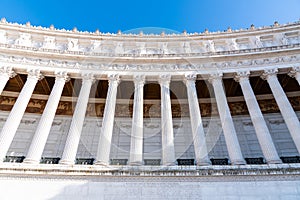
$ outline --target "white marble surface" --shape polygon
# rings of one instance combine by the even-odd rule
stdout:
[[[62,179],[34,178],[20,178],[0,177],[0,184],[1,200],[23,199],[29,200],[52,199],[50,200],[67,199],[132,199],[197,199],[209,200],[214,199],[218,200],[220,199],[251,200],[264,199],[277,200],[281,199],[296,200],[300,198],[300,180],[272,180],[271,176],[269,180],[247,181],[236,180],[210,181],[197,181],[187,178],[183,181],[179,178],[175,180],[171,180],[143,178],[132,180],[122,180],[115,178],[110,180],[101,178],[92,180],[86,179],[70,179],[66,178]]]

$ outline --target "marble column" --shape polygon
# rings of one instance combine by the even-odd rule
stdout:
[[[134,78],[135,91],[134,94],[133,112],[132,127],[131,136],[130,155],[129,164],[132,165],[142,165],[143,163],[143,94],[144,94],[143,90],[145,78],[145,76],[141,75],[135,75]]]
[[[209,159],[207,150],[206,141],[204,130],[202,122],[200,109],[198,100],[196,87],[195,84],[196,78],[196,74],[189,74],[185,76],[185,82],[187,89],[189,108],[191,124],[192,131],[193,137],[193,141],[195,153],[196,163],[198,165],[210,165],[211,163]]]
[[[0,67],[0,95],[1,95],[3,90],[9,79],[14,77],[16,74],[12,69],[12,67],[8,67],[4,66],[5,67]]]
[[[55,83],[50,94],[46,105],[42,115],[41,117],[33,138],[28,152],[25,161],[24,159],[24,163],[37,164],[40,160],[51,128],[60,99],[65,83],[69,78],[66,72],[57,72],[56,75]]]
[[[116,102],[117,92],[117,88],[120,81],[119,76],[120,75],[114,74],[113,74],[108,77],[109,85],[108,90],[105,107],[103,116],[102,127],[101,129],[99,141],[98,148],[95,165],[102,165],[106,166],[109,165],[109,161],[111,145],[112,136],[113,132],[114,120]]]
[[[235,80],[240,84],[249,113],[261,148],[264,156],[268,164],[280,163],[282,162],[278,155],[271,136],[257,101],[254,93],[250,84],[249,78],[250,72],[248,71],[240,71],[242,72],[237,72],[237,77],[236,75]]]
[[[63,153],[62,157],[59,163],[62,164],[71,165],[75,163],[76,155],[79,143],[82,130],[86,112],[87,107],[91,88],[94,81],[94,75],[89,73],[87,74],[83,74],[82,77],[82,84],[76,105],[73,115],[69,131]]]
[[[288,99],[285,93],[278,80],[277,75],[278,70],[276,69],[271,69],[269,70],[265,70],[262,76],[261,77],[268,82],[276,102],[290,133],[298,151],[300,154],[300,125],[299,120]]]
[[[169,86],[171,78],[171,76],[169,75],[160,75],[159,80],[159,82],[161,90],[161,118],[162,140],[162,165],[175,165],[176,163],[175,155],[174,140],[173,130],[172,113],[171,107],[170,90]]]
[[[296,66],[298,67],[293,67],[293,68],[289,73],[288,75],[294,78],[298,81],[298,82],[300,86],[300,66]]]
[[[218,73],[216,74],[212,74],[209,79],[209,81],[213,86],[217,105],[219,114],[226,143],[231,163],[231,164],[236,165],[245,164],[245,161],[243,157],[239,143],[234,125],[226,97],[223,86],[222,77],[222,73]]]
[[[42,79],[42,75],[41,75],[39,70],[29,70],[27,80],[20,93],[7,119],[4,125],[0,134],[0,162],[2,162],[5,157],[8,150],[14,137],[25,111],[38,80]]]

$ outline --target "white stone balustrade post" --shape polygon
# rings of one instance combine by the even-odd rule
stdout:
[[[108,90],[105,107],[103,116],[102,127],[101,129],[99,141],[97,155],[95,165],[102,165],[106,166],[109,165],[109,160],[111,145],[112,136],[113,132],[114,120],[116,102],[117,92],[117,88],[120,81],[119,76],[120,75],[114,74],[108,76],[109,81],[109,85]]]
[[[0,162],[2,162],[5,157],[8,150],[15,135],[25,111],[38,80],[42,79],[42,75],[41,75],[39,70],[29,70],[27,80],[18,97],[5,123],[0,134]]]
[[[159,82],[161,89],[161,117],[162,139],[162,165],[175,165],[176,163],[175,155],[174,140],[173,129],[172,114],[171,105],[170,92],[169,83],[170,85],[171,76],[169,75],[161,75],[159,78]]]
[[[5,67],[0,67],[0,95],[1,95],[3,90],[9,79],[14,77],[16,74],[12,69],[12,67],[8,67],[4,66]]]
[[[185,82],[187,89],[188,100],[189,106],[191,125],[193,137],[193,142],[195,151],[196,163],[198,165],[210,165],[211,163],[209,159],[207,150],[206,141],[204,130],[202,122],[201,114],[198,100],[196,87],[195,84],[196,78],[196,74],[189,74],[185,76]]]
[[[45,146],[47,141],[47,140],[55,115],[59,102],[63,89],[65,84],[69,79],[66,72],[57,72],[56,75],[55,83],[50,94],[46,105],[36,130],[26,157],[24,161],[24,163],[35,164],[39,163]]]
[[[265,70],[265,71],[261,77],[268,82],[276,102],[290,133],[298,151],[300,154],[300,125],[299,120],[288,99],[285,93],[278,80],[277,75],[278,70],[276,69],[268,69],[270,70]]]
[[[222,77],[223,76],[220,72],[216,74],[212,74],[209,79],[209,81],[213,86],[219,114],[226,143],[231,163],[231,164],[236,165],[246,164],[245,163],[245,161],[243,157],[239,143],[234,125],[226,97],[223,86]]]
[[[145,75],[135,75],[134,78],[135,90],[134,95],[133,112],[132,127],[131,136],[130,155],[129,164],[132,165],[142,165],[143,163],[143,96],[144,92],[143,91],[145,79]]]
[[[235,79],[240,84],[249,113],[261,148],[264,156],[268,164],[282,163],[281,159],[279,157],[275,147],[271,136],[265,121],[254,93],[250,84],[249,78],[250,72],[248,71],[240,71],[242,72],[237,72]]]
[[[293,68],[289,73],[288,75],[294,78],[298,81],[298,82],[300,86],[300,66],[296,66],[298,67],[293,67]]]
[[[62,158],[59,163],[67,165],[71,165],[75,163],[76,155],[79,143],[85,117],[87,107],[91,88],[94,81],[94,75],[89,73],[87,74],[83,74],[82,77],[82,84],[76,105],[74,113],[72,119],[69,131],[64,149]]]

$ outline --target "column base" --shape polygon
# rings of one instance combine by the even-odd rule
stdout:
[[[197,160],[196,163],[197,166],[206,166],[211,165],[211,161],[207,159],[203,160]]]
[[[141,161],[132,161],[134,162],[129,162],[128,165],[133,166],[142,166],[143,164],[143,162]]]
[[[280,160],[277,159],[275,160],[267,160],[267,164],[282,164],[282,160],[278,159]]]
[[[27,158],[25,158],[23,162],[23,163],[28,164],[38,164],[41,162],[38,160]]]
[[[97,161],[93,164],[95,165],[104,166],[109,166],[109,163],[107,162],[101,161]]]
[[[178,164],[175,162],[166,162],[161,164],[164,166],[176,166]]]
[[[231,161],[231,165],[246,165],[246,161],[244,160],[234,160],[236,161]]]
[[[76,163],[74,161],[66,160],[62,160],[58,162],[60,163],[58,164],[67,165],[73,165]]]

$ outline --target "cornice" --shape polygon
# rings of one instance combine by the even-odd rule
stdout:
[[[159,75],[156,73],[168,73],[174,75],[184,75],[185,73],[192,72],[198,74],[209,74],[217,70],[226,73],[233,73],[240,70],[259,71],[275,67],[281,69],[291,68],[300,64],[300,54],[297,53],[289,55],[278,55],[270,57],[263,53],[264,57],[245,57],[247,58],[240,57],[236,57],[233,59],[215,59],[204,57],[196,62],[189,62],[189,60],[182,59],[183,63],[177,62],[161,61],[159,62],[148,62],[140,63],[135,60],[133,62],[125,63],[114,63],[113,60],[103,61],[102,60],[96,61],[90,61],[81,59],[67,60],[44,58],[32,58],[26,55],[14,56],[0,54],[0,65],[3,67],[13,67],[16,72],[21,73],[26,73],[26,69],[30,68],[35,69],[39,69],[45,73],[50,72],[59,71],[63,70],[71,74],[71,78],[76,74],[84,72],[106,75],[112,73],[117,73],[120,75],[129,75],[133,73],[143,73],[149,75]]]
[[[80,32],[78,30],[66,31],[53,28],[34,27],[27,23],[26,25],[13,24],[2,20],[0,24],[0,48],[5,49],[11,49],[14,51],[30,51],[44,53],[44,54],[86,56],[117,58],[119,57],[130,58],[162,58],[189,57],[210,56],[240,54],[246,54],[255,52],[274,51],[284,49],[295,49],[299,48],[300,42],[300,22],[287,25],[278,25],[267,28],[258,29],[252,28],[246,31],[238,31],[236,32],[231,30],[224,33],[211,34],[206,32],[202,34],[186,34],[188,33],[173,35],[140,35],[124,34],[120,33],[116,34],[107,34]]]
[[[96,36],[105,36],[119,38],[126,38],[124,37],[131,38],[183,38],[199,36],[209,37],[210,36],[224,36],[248,33],[255,33],[260,32],[262,33],[267,31],[272,32],[279,30],[286,29],[284,30],[290,29],[299,28],[300,24],[300,21],[290,23],[280,24],[276,22],[272,25],[260,27],[256,27],[252,24],[251,27],[244,29],[233,30],[229,27],[227,30],[221,31],[210,32],[206,29],[205,31],[201,32],[188,33],[185,31],[181,33],[173,33],[169,34],[167,33],[155,34],[149,33],[151,34],[141,33],[137,34],[129,33],[122,33],[120,30],[116,33],[105,33],[101,32],[97,29],[95,32],[83,31],[78,30],[75,26],[72,30],[60,29],[55,28],[53,24],[49,27],[36,26],[32,25],[28,21],[26,24],[22,24],[11,22],[7,22],[5,18],[2,18],[0,22],[0,27],[18,30],[24,32],[46,33],[51,34],[63,34],[76,37],[85,36],[91,37]]]

